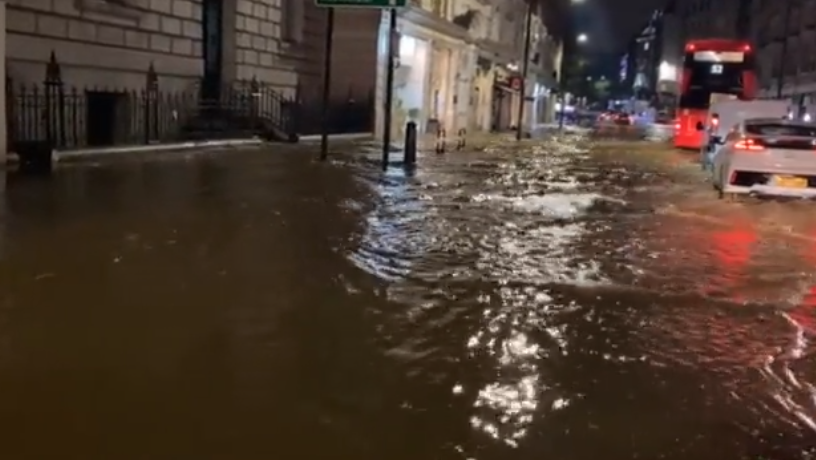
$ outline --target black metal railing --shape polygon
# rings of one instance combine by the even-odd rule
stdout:
[[[260,135],[271,139],[291,141],[297,139],[297,103],[295,97],[287,97],[275,88],[253,78],[252,80],[238,80],[221,85],[215,97],[199,98],[197,116],[185,125],[185,130],[188,134],[197,133],[196,138],[207,137],[240,137],[248,135]]]
[[[69,87],[64,83],[60,66],[53,52],[46,67],[44,82],[17,84],[11,78],[6,78],[7,140],[11,151],[18,142],[47,142],[57,149],[66,149],[170,142],[192,138],[263,135],[275,139],[291,139],[296,137],[298,106],[294,99],[285,97],[277,90],[256,80],[231,82],[222,86],[216,98],[204,97],[199,85],[179,91],[160,89],[158,75],[152,65],[146,70],[144,88]],[[213,119],[218,121],[222,129],[213,129]],[[203,119],[209,119],[211,123],[198,123]]]
[[[354,93],[350,92],[341,99],[337,97],[330,101],[327,112],[328,118],[328,134],[344,134],[373,132],[375,119],[375,107],[373,91],[362,97],[355,97]],[[312,135],[321,133],[323,112],[322,103],[319,98],[299,99],[297,106],[297,123],[296,130],[301,135]]]

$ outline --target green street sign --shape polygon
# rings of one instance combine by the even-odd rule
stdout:
[[[371,8],[399,8],[408,6],[408,0],[315,0],[316,5],[322,7],[348,7]]]

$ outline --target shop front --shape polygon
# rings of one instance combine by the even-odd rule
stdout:
[[[430,83],[428,77],[430,53],[430,44],[427,40],[404,34],[400,36],[397,66],[395,70],[393,118],[395,139],[402,138],[405,126],[409,121],[416,123],[420,132],[424,132],[433,112],[428,108],[426,101]]]

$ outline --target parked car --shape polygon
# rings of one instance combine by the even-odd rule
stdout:
[[[739,121],[723,137],[721,145],[713,159],[711,171],[713,183],[721,198],[741,195],[788,196],[807,198],[816,198],[816,125],[804,122],[773,117],[775,118],[751,118]]]

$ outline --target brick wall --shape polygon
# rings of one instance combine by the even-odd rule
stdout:
[[[336,8],[335,13],[332,60],[331,97],[335,100],[344,100],[350,95],[359,101],[372,95],[377,82],[377,58],[378,36],[382,12],[378,9],[350,8]],[[298,53],[292,57],[300,84],[301,96],[305,101],[319,101],[322,94],[323,75],[327,12],[325,8],[315,6],[313,2],[305,2],[304,7],[304,24],[302,41],[297,46]]]
[[[377,88],[378,72],[385,70],[384,61],[379,59],[378,52],[384,56],[386,50],[384,46],[379,49],[378,37],[381,33],[387,37],[387,15],[378,10],[354,8],[336,10],[334,41],[332,63],[332,73],[331,90],[334,98],[345,98],[350,94],[359,99],[367,97]]]
[[[302,58],[297,63],[297,72],[299,76],[301,94],[304,99],[315,99],[320,97],[322,89],[322,83],[327,12],[325,8],[318,7],[312,2],[306,2],[304,14],[305,19],[302,49]],[[344,53],[349,50],[340,50]]]

